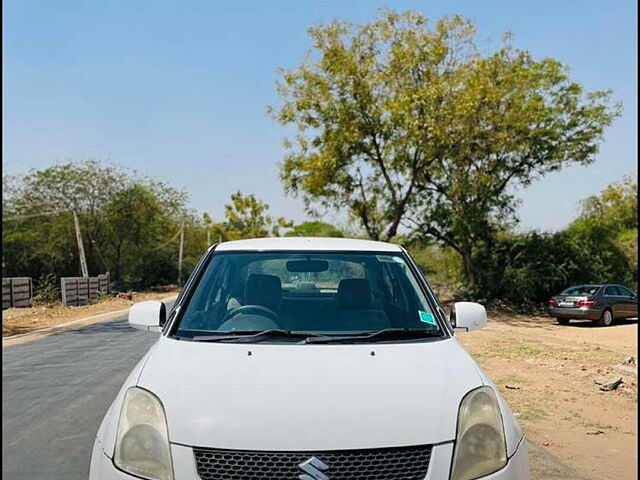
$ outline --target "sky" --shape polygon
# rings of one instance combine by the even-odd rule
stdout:
[[[310,45],[306,29],[311,25],[336,19],[358,22],[373,21],[382,6],[396,10],[416,9],[432,19],[458,13],[475,21],[479,39],[497,44],[505,31],[512,31],[515,46],[531,51],[537,58],[554,57],[571,67],[571,78],[591,90],[612,88],[614,100],[624,103],[624,113],[607,131],[595,164],[587,167],[571,167],[549,175],[520,192],[520,229],[558,230],[575,218],[579,201],[627,175],[637,177],[637,6],[633,0],[585,1],[517,1],[441,0],[437,1],[283,0],[261,1],[125,0],[64,1],[4,0],[3,5],[3,174],[18,174],[68,160],[104,159],[158,178],[190,192],[190,206],[220,219],[231,194],[238,189],[270,203],[272,214],[300,221],[305,218],[302,200],[285,196],[278,174],[278,164],[282,159],[285,130],[267,115],[267,106],[279,104],[274,89],[278,68],[295,68]],[[326,219],[339,223],[345,220],[339,215],[328,215]]]

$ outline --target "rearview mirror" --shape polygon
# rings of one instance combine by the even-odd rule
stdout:
[[[328,262],[324,260],[291,260],[286,263],[286,267],[287,271],[291,272],[302,273],[319,272],[323,272],[328,270],[329,266]]]
[[[487,316],[485,308],[483,305],[473,302],[457,302],[453,305],[450,317],[450,322],[454,329],[465,331],[470,331],[477,330],[486,326],[487,320]]]
[[[130,308],[128,317],[129,325],[134,328],[147,331],[160,332],[166,321],[166,307],[164,303],[160,301],[143,301],[145,302],[136,303]]]

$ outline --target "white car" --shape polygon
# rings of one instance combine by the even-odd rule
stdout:
[[[449,318],[410,256],[398,245],[361,240],[310,238],[271,238],[226,242],[210,248],[202,258],[168,316],[161,301],[142,302],[131,307],[128,320],[133,327],[162,333],[131,373],[102,421],[94,445],[90,470],[90,480],[154,479],[159,480],[462,480],[528,480],[530,476],[526,442],[522,430],[492,382],[453,337],[455,329],[474,330],[486,324],[486,311],[479,303],[456,302]]]

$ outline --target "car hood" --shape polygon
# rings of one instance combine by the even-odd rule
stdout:
[[[155,393],[163,402],[167,417],[170,442],[193,446],[250,450],[319,450],[368,448],[439,443],[454,440],[458,408],[463,395],[483,383],[475,363],[454,339],[414,343],[362,345],[229,344],[180,341],[162,337],[141,372],[138,385]]]

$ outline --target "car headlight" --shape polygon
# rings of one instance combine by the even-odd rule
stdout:
[[[132,387],[126,392],[119,420],[115,449],[114,462],[119,469],[137,476],[153,480],[173,480],[173,470],[169,444],[166,418],[163,406],[158,398],[148,391],[137,387]]]
[[[485,386],[469,392],[463,399],[459,409],[455,449],[451,480],[470,480],[490,474],[504,467],[507,463],[506,444],[502,417],[495,393],[492,388]]]

